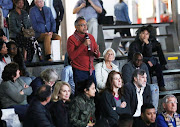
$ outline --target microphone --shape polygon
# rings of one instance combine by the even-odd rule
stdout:
[[[86,39],[90,39],[88,35],[89,34],[85,34],[85,37]],[[91,49],[90,45],[88,45],[88,51],[92,50]]]

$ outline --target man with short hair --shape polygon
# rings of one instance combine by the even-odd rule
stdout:
[[[134,120],[133,127],[157,127],[155,120],[156,120],[156,112],[155,108],[152,104],[146,103],[147,104],[143,104],[141,108],[141,116]]]
[[[69,37],[67,43],[67,51],[70,58],[73,71],[73,76],[75,84],[75,93],[77,96],[78,86],[78,82],[84,81],[90,77],[94,77],[93,78],[96,85],[95,72],[93,64],[94,57],[99,58],[100,55],[99,48],[94,38],[91,34],[87,33],[87,23],[83,17],[78,17],[75,22],[75,26],[76,30],[75,30],[74,34]]]
[[[92,34],[97,42],[98,25],[98,20],[97,22],[98,14],[98,13],[102,13],[102,8],[100,3],[99,0],[78,0],[77,4],[76,5],[73,10],[73,14],[76,14],[77,12],[77,17],[83,16],[85,19],[87,23],[88,27],[88,32]]]
[[[33,28],[35,32],[35,36],[37,39],[39,41],[44,43],[45,55],[45,60],[52,61],[51,54],[51,39],[56,40],[61,40],[60,36],[54,32],[56,32],[56,24],[55,19],[54,19],[50,8],[45,6],[44,5],[44,0],[35,0],[35,6],[30,9],[30,20]]]
[[[162,71],[161,66],[158,62],[158,61],[152,54],[152,47],[151,43],[153,43],[149,40],[150,32],[149,28],[145,26],[144,26],[140,28],[139,28],[137,32],[137,34],[135,40],[131,43],[129,47],[129,51],[128,56],[129,60],[132,60],[133,56],[134,53],[138,52],[142,53],[143,57],[143,61],[145,62],[148,67],[151,74],[155,71],[157,78],[159,89],[161,91],[166,91],[165,86],[163,75]]]
[[[157,127],[179,127],[180,125],[180,114],[179,114],[175,111],[177,111],[177,98],[173,95],[167,95],[163,98],[163,102],[162,104],[165,111],[165,112],[162,113],[157,116]]]
[[[49,112],[46,108],[45,106],[49,103],[51,99],[51,95],[52,89],[49,85],[44,85],[40,87],[39,87],[36,94],[36,97],[31,103],[26,114],[26,119],[25,117],[24,126],[22,127],[55,127],[52,122],[51,116]]]
[[[125,64],[122,68],[122,74],[123,82],[125,83],[130,82],[132,81],[132,77],[133,73],[136,69],[141,69],[145,71],[147,75],[147,81],[150,85],[150,78],[149,71],[147,66],[143,61],[143,57],[141,53],[137,52],[138,53],[134,53],[132,60]]]
[[[151,86],[147,85],[147,75],[145,71],[141,69],[138,69],[134,71],[132,78],[133,78],[132,82],[129,82],[124,85],[124,94],[125,94],[124,96],[127,103],[129,110],[130,108],[131,115],[133,115],[133,117],[139,117],[141,114],[141,106],[145,103],[151,103],[152,99],[150,87]]]
[[[132,127],[133,123],[133,117],[129,114],[121,114],[118,122],[118,127]]]

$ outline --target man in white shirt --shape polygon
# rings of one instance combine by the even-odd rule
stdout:
[[[150,87],[151,86],[147,85],[147,75],[145,71],[141,69],[138,69],[134,71],[132,78],[133,78],[132,82],[128,83],[127,82],[124,86],[124,92],[125,96],[124,96],[128,106],[131,112],[131,115],[133,115],[133,117],[139,117],[141,114],[141,106],[145,103],[151,103],[152,101],[152,99]]]

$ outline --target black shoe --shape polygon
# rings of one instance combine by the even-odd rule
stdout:
[[[163,86],[162,85],[159,89],[159,91],[164,92],[162,91],[167,91],[165,87]]]

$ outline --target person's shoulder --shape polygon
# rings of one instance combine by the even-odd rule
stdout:
[[[124,64],[123,68],[131,67],[132,66],[132,62],[130,61],[128,62],[125,64]]]
[[[133,89],[135,87],[133,86],[134,84],[130,82],[127,82],[126,85],[125,83],[123,87],[126,89]]]
[[[98,68],[102,66],[103,64],[103,62],[99,62],[101,63],[97,63],[95,66],[95,68]]]
[[[157,121],[162,120],[164,120],[164,118],[161,112],[160,114],[158,114],[156,119]]]

